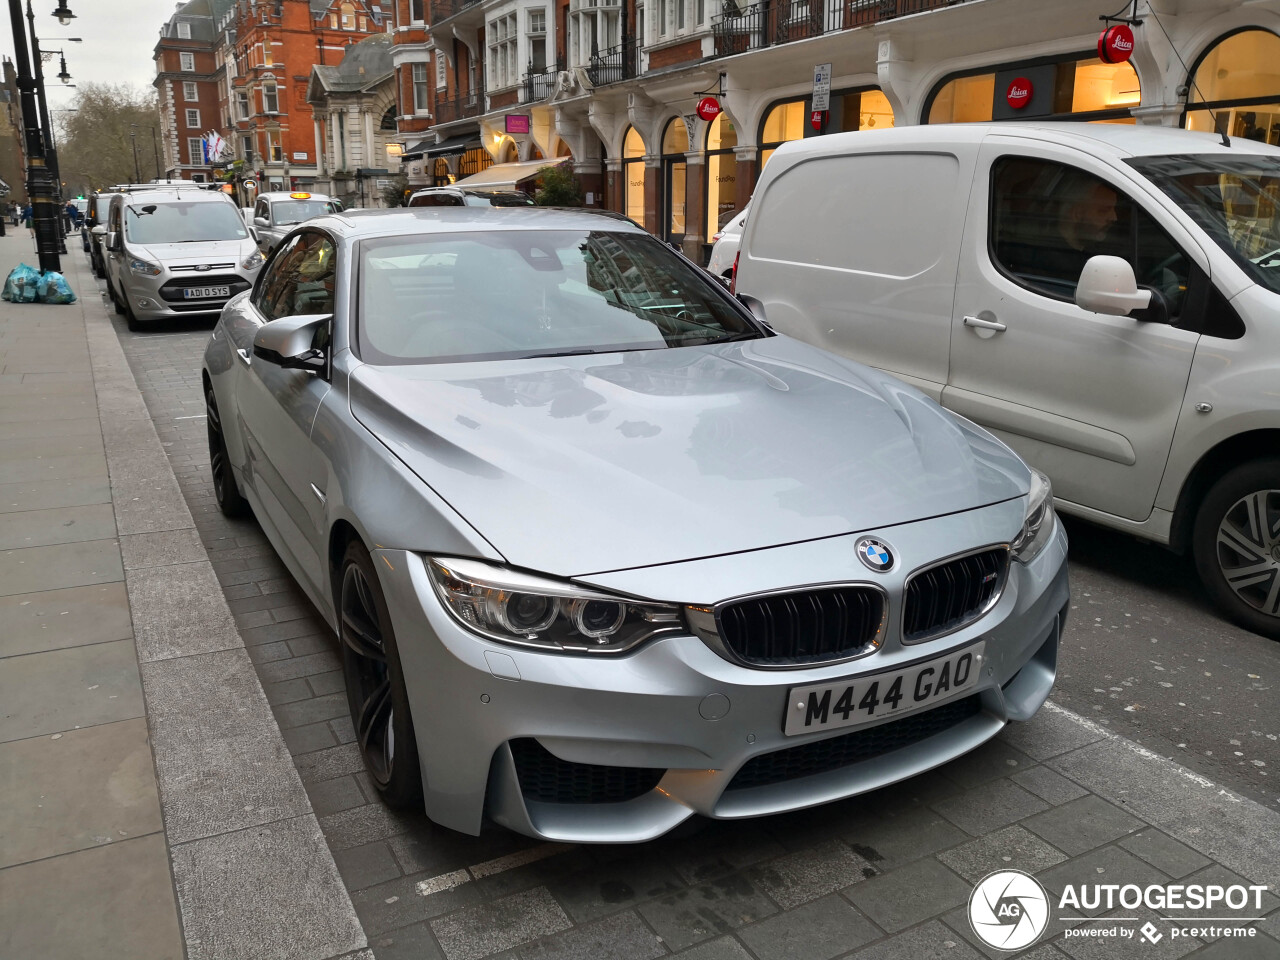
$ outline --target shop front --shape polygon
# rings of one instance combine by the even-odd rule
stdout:
[[[1243,29],[1220,38],[1204,51],[1192,67],[1183,124],[1189,130],[1208,131],[1218,130],[1227,132],[1229,136],[1280,145],[1280,36],[1264,29]]]
[[[689,149],[689,140],[686,123],[677,116],[668,122],[664,131],[662,142],[662,200],[661,237],[667,242],[679,245],[683,242],[686,231],[687,203],[687,153]]]
[[[880,90],[873,87],[832,92],[830,99],[830,108],[815,127],[810,97],[777,102],[767,110],[760,131],[760,162],[761,170],[775,150],[785,142],[824,134],[890,127],[894,126],[894,114],[889,101]]]

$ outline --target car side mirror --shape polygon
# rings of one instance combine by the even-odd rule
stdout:
[[[119,231],[108,231],[106,245],[109,252],[121,252],[123,248],[122,245],[122,239]]]
[[[90,233],[94,236],[100,237],[104,236],[108,233],[106,226],[102,224],[98,224],[91,227]]]
[[[1152,290],[1138,288],[1132,266],[1121,257],[1099,255],[1090,258],[1082,270],[1075,294],[1075,303],[1083,309],[1096,313],[1117,316],[1127,316],[1150,305]]]
[[[318,336],[333,319],[333,313],[285,316],[265,323],[255,334],[252,356],[288,369],[303,369],[322,372],[326,366],[324,350],[316,347]]]
[[[254,225],[260,227],[269,227],[270,225],[268,219],[264,217],[259,216],[254,218]]]
[[[763,302],[752,296],[745,294],[739,293],[734,295],[751,313],[756,320],[768,326],[768,323]]]

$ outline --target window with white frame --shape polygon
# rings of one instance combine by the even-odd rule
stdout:
[[[251,136],[244,134],[241,138],[241,158],[247,162],[252,160],[253,153],[252,140]]]
[[[363,16],[358,17],[359,31],[364,32],[368,32],[368,22],[367,17]]]
[[[185,119],[187,127],[197,129],[201,126],[200,119],[200,111],[197,109],[185,109]]]
[[[490,89],[498,89],[514,85],[519,81],[517,62],[517,29],[516,14],[512,13],[498,18],[489,22],[486,32],[488,43],[488,82]]]
[[[596,0],[595,4],[585,5],[572,14],[573,20],[570,36],[572,40],[576,64],[589,64],[594,56],[603,54],[620,44],[620,27],[621,5],[619,0]]]
[[[238,119],[245,120],[249,118],[250,113],[249,96],[247,91],[242,90],[237,92],[236,96]]]
[[[356,18],[354,5],[351,3],[342,3],[339,8],[339,17],[341,29],[346,30],[356,30]]]
[[[268,81],[263,84],[262,92],[263,108],[263,113],[274,114],[279,112],[279,105],[277,85],[274,81]]]
[[[409,9],[411,22],[416,23],[421,23],[425,21],[425,4],[426,0],[410,0]]]
[[[189,22],[179,21],[177,24],[177,37],[180,39],[191,39],[191,26]]]
[[[203,141],[200,137],[187,138],[188,154],[188,163],[191,165],[203,165],[205,162]]]
[[[195,64],[194,53],[188,52],[180,52],[180,70],[186,72],[194,72],[195,68]]]
[[[529,57],[532,73],[544,73],[547,67],[546,45],[547,41],[546,30],[546,12],[545,8],[527,10],[527,37],[529,49]]]
[[[194,101],[198,100],[198,88],[195,82],[188,81],[183,83],[183,97],[185,101]]]
[[[429,111],[428,90],[428,79],[427,64],[419,62],[412,64],[412,79],[414,112],[418,114],[424,114]]]
[[[262,44],[262,63],[266,66],[272,65],[273,61],[273,48],[272,43],[269,37],[264,36]]]
[[[268,160],[271,162],[280,162],[282,159],[282,149],[279,134],[272,131],[267,131],[267,146]]]
[[[436,71],[436,83],[437,89],[444,89],[447,85],[447,77],[446,60],[443,52],[437,51],[434,56]]]

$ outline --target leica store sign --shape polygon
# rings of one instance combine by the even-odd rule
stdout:
[[[1006,98],[1010,107],[1014,109],[1022,109],[1026,107],[1032,98],[1033,86],[1030,80],[1025,77],[1017,77],[1010,83],[1006,93]]]
[[[1134,35],[1132,29],[1126,24],[1115,24],[1104,30],[1099,37],[1097,49],[1099,59],[1106,63],[1121,63],[1129,60],[1134,50]]]

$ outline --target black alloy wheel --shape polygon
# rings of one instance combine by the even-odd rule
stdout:
[[[347,697],[356,736],[367,771],[386,803],[397,808],[422,807],[422,783],[416,744],[399,657],[387,607],[369,554],[359,540],[349,543],[341,566],[338,607]]]
[[[221,512],[229,518],[237,518],[248,514],[248,504],[239,491],[232,470],[215,396],[211,386],[206,386],[205,393],[207,431],[212,479],[216,501]]]
[[[1206,495],[1198,513],[1193,534],[1193,550],[1198,571],[1214,601],[1237,623],[1260,634],[1280,641],[1280,459],[1264,459],[1241,465],[1220,478]]]

